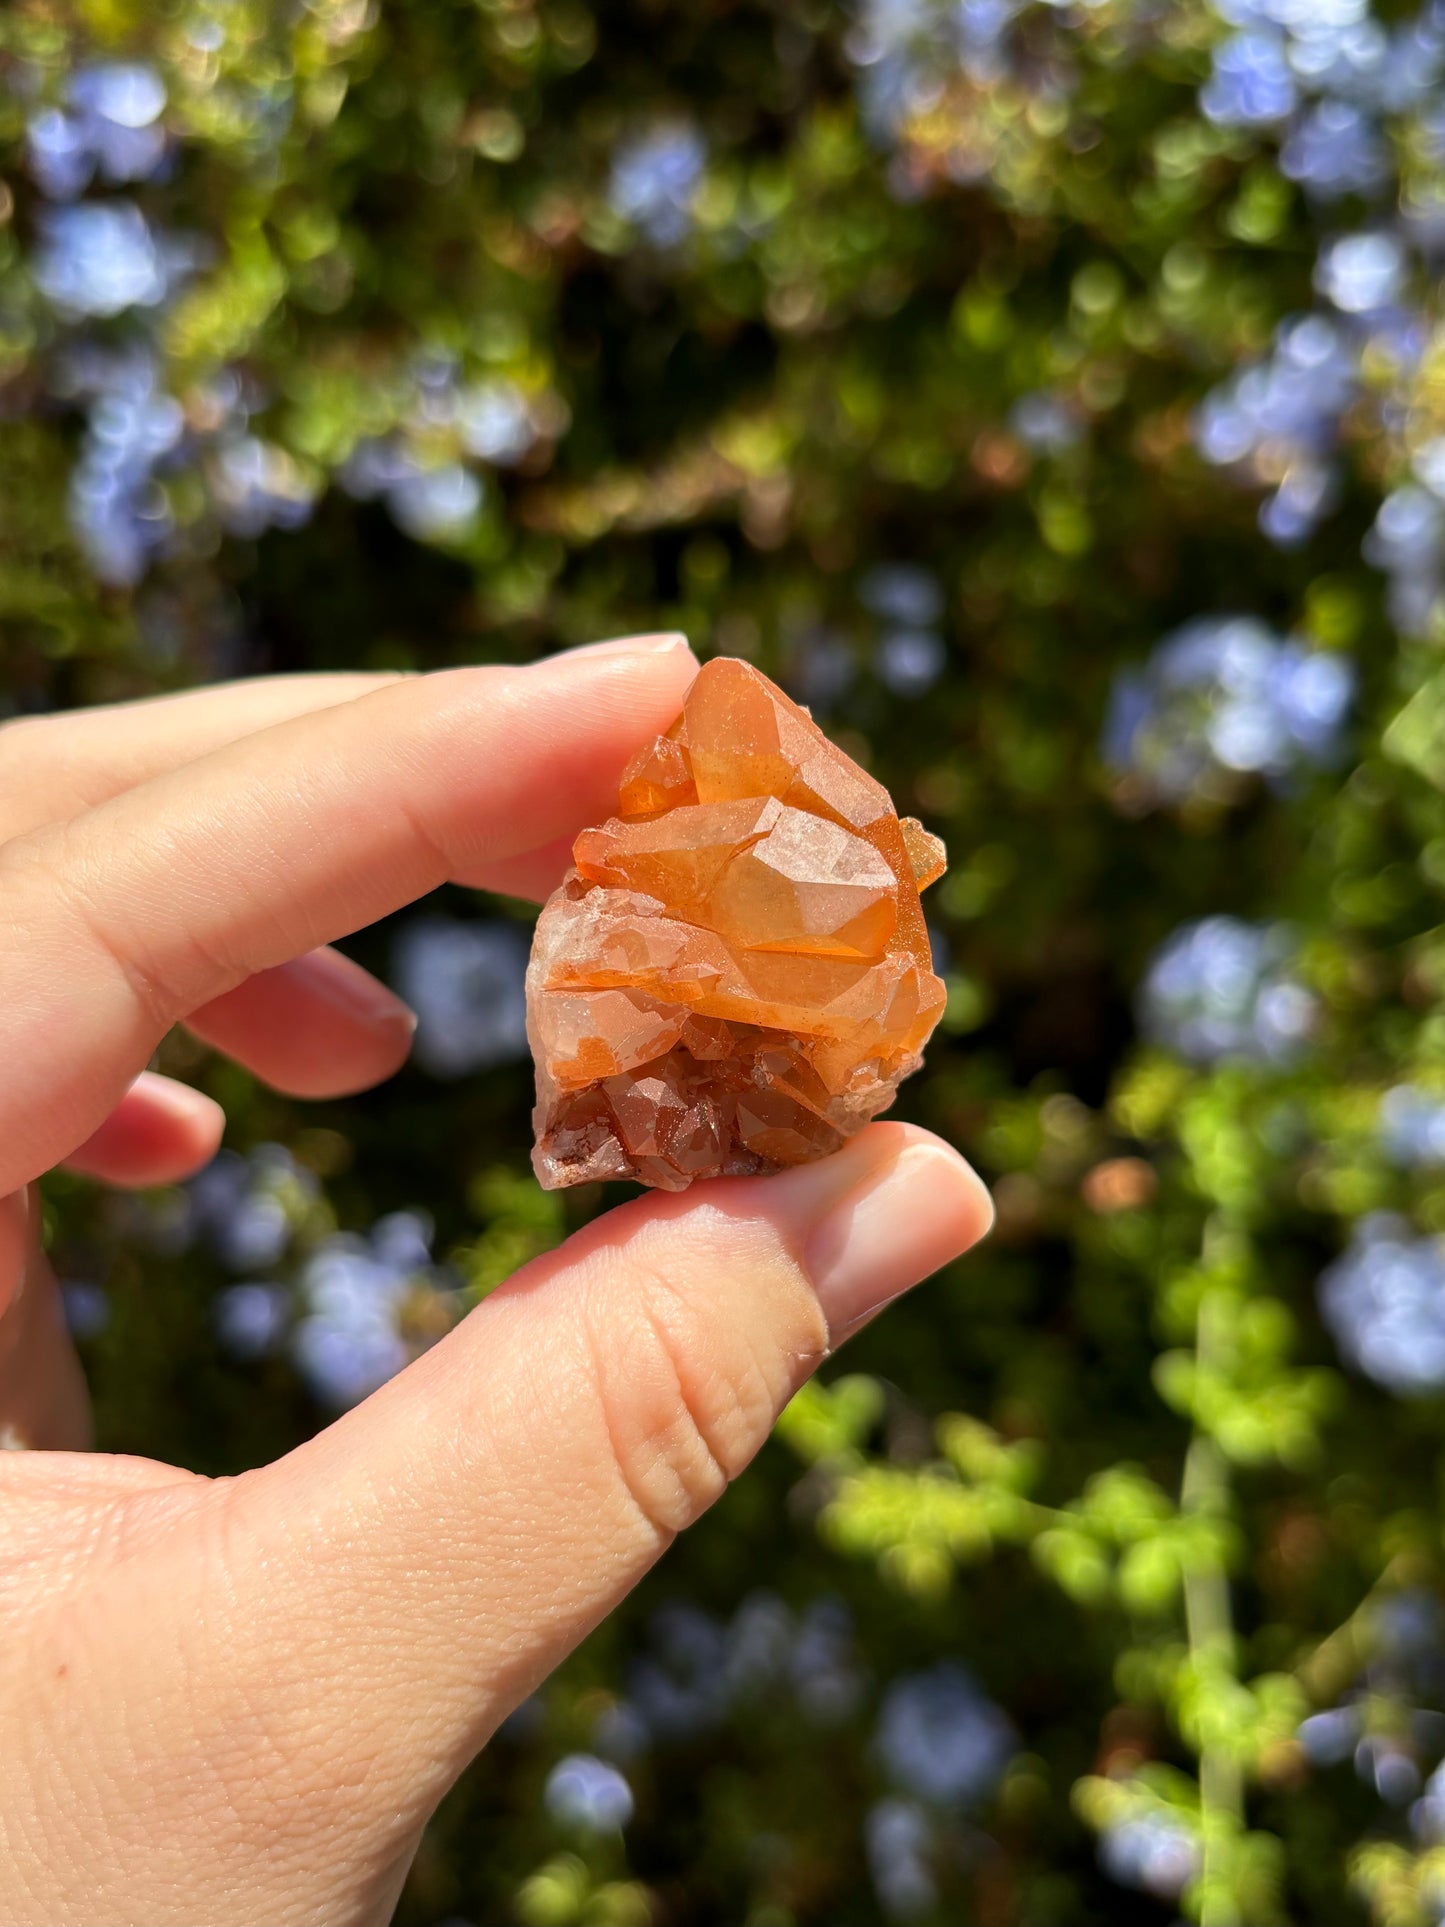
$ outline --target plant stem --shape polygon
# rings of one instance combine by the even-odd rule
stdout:
[[[1240,1765],[1209,1733],[1206,1723],[1199,1759],[1202,1858],[1200,1887],[1202,1892],[1201,1927],[1240,1927],[1235,1901],[1219,1875],[1220,1847],[1243,1830],[1244,1790]],[[1190,1657],[1196,1666],[1219,1666],[1233,1673],[1235,1665],[1234,1632],[1228,1578],[1222,1563],[1213,1557],[1190,1564],[1184,1579],[1185,1616]],[[1219,1516],[1229,1508],[1230,1492],[1227,1464],[1212,1438],[1196,1428],[1186,1455],[1180,1498],[1182,1512]],[[1222,1341],[1219,1294],[1207,1292],[1200,1306],[1195,1350],[1201,1370],[1218,1364]]]

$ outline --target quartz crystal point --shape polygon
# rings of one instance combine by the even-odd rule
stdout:
[[[534,1168],[546,1189],[613,1177],[678,1191],[697,1178],[764,1173],[826,1155],[890,1103],[900,1081],[921,1065],[920,1051],[944,1008],[944,986],[934,974],[918,892],[944,872],[944,845],[912,819],[898,819],[886,791],[828,740],[803,710],[747,663],[719,658],[702,668],[672,729],[637,752],[621,778],[618,815],[576,838],[573,867],[539,918],[527,980],[528,1028],[537,1071]]]

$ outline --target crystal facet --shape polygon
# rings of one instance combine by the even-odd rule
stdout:
[[[918,892],[944,873],[945,846],[913,819],[898,819],[886,791],[825,737],[807,714],[750,665],[723,657],[702,668],[672,729],[636,753],[621,779],[618,815],[577,837],[572,868],[539,918],[527,980],[528,1027],[537,1069],[534,1168],[547,1189],[612,1177],[678,1191],[700,1177],[764,1173],[826,1155],[890,1103],[900,1081],[921,1065],[920,1051],[944,1008],[944,986],[934,974]]]

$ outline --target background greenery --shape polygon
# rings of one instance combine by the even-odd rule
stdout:
[[[1445,190],[1442,17],[1358,0],[1192,1],[834,0],[12,0],[0,34],[0,715],[119,698],[266,670],[516,661],[607,634],[670,627],[776,674],[952,848],[953,870],[928,901],[951,991],[947,1019],[898,1109],[957,1141],[998,1187],[994,1240],[874,1326],[790,1412],[759,1463],[473,1768],[428,1833],[398,1917],[406,1923],[813,1923],[1436,1922],[1445,1906],[1445,1544],[1445,1025],[1445,675],[1439,664],[1445,377],[1434,290]],[[351,946],[422,1008],[420,1061],[367,1099],[301,1108],[177,1037],[161,1058],[226,1103],[231,1153],[187,1191],[123,1201],[53,1180],[50,1231],[96,1390],[102,1443],[223,1473],[283,1451],[609,1198],[535,1191],[516,1009],[527,909],[451,893]]]

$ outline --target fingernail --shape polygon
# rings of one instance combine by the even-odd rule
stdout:
[[[566,649],[544,660],[549,666],[560,661],[571,661],[627,654],[659,656],[688,646],[687,638],[679,632],[666,632],[605,640]]]
[[[771,1187],[788,1188],[785,1206],[803,1224],[802,1259],[828,1323],[832,1345],[838,1345],[879,1310],[978,1242],[992,1226],[993,1205],[985,1186],[964,1160],[942,1141],[910,1126],[878,1126],[827,1160],[769,1179]]]
[[[363,968],[336,951],[320,951],[304,956],[283,967],[302,976],[310,993],[352,1021],[374,1031],[404,1032],[409,1038],[416,1030],[417,1018],[411,1008]]]
[[[127,1096],[139,1095],[152,1110],[166,1111],[174,1120],[190,1125],[224,1129],[224,1113],[219,1105],[206,1094],[168,1077],[143,1071],[131,1084]]]

